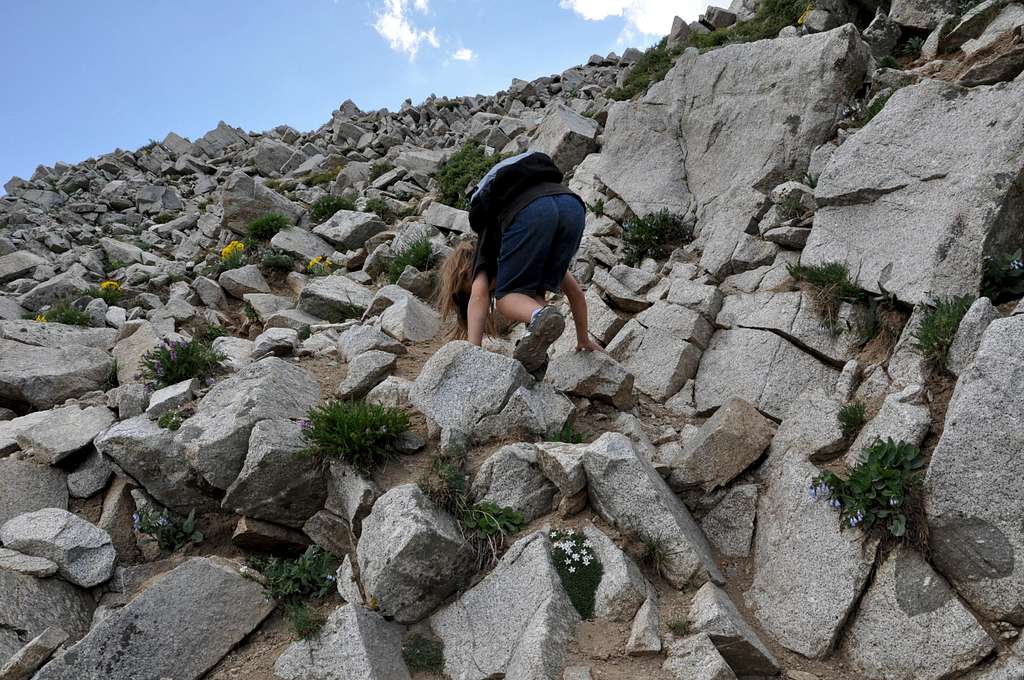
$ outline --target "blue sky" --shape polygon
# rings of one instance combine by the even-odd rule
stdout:
[[[286,123],[302,131],[318,128],[347,97],[364,109],[398,108],[407,96],[417,104],[432,93],[451,96],[492,93],[507,87],[513,77],[528,79],[561,71],[596,54],[650,44],[669,30],[674,13],[692,20],[704,7],[693,0],[3,0],[0,28],[0,63],[7,65],[0,86],[0,185],[13,175],[28,178],[39,163],[74,162],[120,148],[134,149],[171,131],[193,139],[223,121],[256,132]]]

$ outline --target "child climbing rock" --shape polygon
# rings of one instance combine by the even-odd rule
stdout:
[[[470,223],[477,236],[475,245],[464,241],[447,260],[442,270],[441,314],[454,322],[454,335],[480,346],[485,332],[492,333],[491,302],[493,296],[496,310],[509,319],[527,324],[527,333],[517,344],[514,355],[535,377],[543,374],[547,364],[547,350],[565,329],[564,315],[546,302],[548,293],[565,293],[576,329],[578,352],[602,349],[589,338],[585,295],[569,270],[582,238],[585,219],[584,201],[562,184],[563,175],[548,156],[540,152],[527,152],[496,164],[475,187],[470,199]]]

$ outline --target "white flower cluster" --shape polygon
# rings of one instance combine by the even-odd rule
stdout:
[[[577,567],[586,567],[596,560],[593,550],[593,546],[589,539],[581,532],[573,529],[562,531],[551,531],[549,535],[555,548],[563,552],[562,561],[568,573],[575,573]]]

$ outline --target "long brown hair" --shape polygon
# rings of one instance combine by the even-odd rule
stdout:
[[[450,255],[445,260],[440,271],[440,288],[438,298],[438,307],[443,320],[449,325],[448,338],[465,340],[468,336],[468,307],[474,272],[476,246],[475,241],[467,240],[459,243]],[[494,324],[493,313],[488,315],[484,330],[488,334],[494,335]]]

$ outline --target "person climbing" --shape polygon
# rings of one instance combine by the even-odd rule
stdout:
[[[599,351],[603,349],[589,337],[585,295],[569,269],[582,240],[586,209],[581,198],[562,185],[563,174],[544,152],[527,152],[499,162],[478,182],[469,199],[470,224],[477,237],[475,244],[464,240],[447,259],[442,269],[440,300],[441,315],[453,323],[452,336],[480,346],[485,333],[492,336],[495,331],[491,303],[507,319],[527,324],[526,334],[517,344],[513,355],[532,375],[541,376],[547,365],[547,349],[563,332],[566,318],[547,302],[547,294],[565,293],[572,314],[577,338],[576,351]]]

